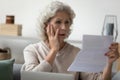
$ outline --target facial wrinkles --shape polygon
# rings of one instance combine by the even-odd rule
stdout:
[[[71,24],[70,16],[65,12],[57,12],[55,16],[51,19],[50,23],[53,25],[54,29],[55,32],[58,28],[59,30],[59,34],[57,35],[67,35],[69,32],[69,28]]]
[[[56,19],[56,24],[60,25],[58,26],[62,26],[62,25],[67,27],[70,26],[70,21],[65,19],[66,20],[62,19],[58,19],[57,21]]]
[[[54,16],[52,21],[55,22],[53,24],[57,26],[60,26],[64,24],[66,26],[70,26],[71,22],[70,20],[70,16],[68,15],[69,14],[63,11],[61,12],[57,12],[55,16]]]

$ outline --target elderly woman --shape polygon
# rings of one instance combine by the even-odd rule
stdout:
[[[73,10],[68,5],[58,1],[55,1],[48,5],[44,12],[40,14],[39,21],[38,19],[39,25],[38,30],[40,30],[40,37],[42,37],[42,41],[39,42],[35,44],[31,44],[24,49],[24,56],[25,62],[23,66],[22,65],[22,70],[29,71],[34,71],[38,72],[41,71],[48,72],[65,73],[74,74],[76,73],[67,71],[68,67],[70,66],[74,59],[76,55],[80,49],[71,45],[64,41],[69,36],[70,32],[70,26],[71,26],[73,22],[73,18],[75,17],[75,14]],[[110,47],[110,51],[105,55],[108,57],[108,63],[103,71],[103,73],[86,73],[80,72],[79,77],[82,80],[95,80],[99,79],[106,80],[111,80],[111,71],[113,62],[118,59],[118,50],[117,52],[118,45],[117,43],[113,43]]]

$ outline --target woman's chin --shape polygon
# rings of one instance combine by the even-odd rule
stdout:
[[[67,36],[59,36],[59,39],[60,41],[64,41],[66,37]]]

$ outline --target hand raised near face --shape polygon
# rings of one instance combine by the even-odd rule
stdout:
[[[105,54],[108,58],[108,62],[111,64],[119,58],[118,43],[112,43],[109,48],[109,52],[108,52]]]
[[[54,26],[49,24],[47,27],[47,33],[49,44],[51,50],[58,51],[60,47],[60,44],[58,39],[58,35],[59,29],[58,29],[55,31],[53,27]]]

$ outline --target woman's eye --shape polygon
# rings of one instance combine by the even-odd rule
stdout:
[[[61,24],[61,21],[56,21],[56,24]]]
[[[65,24],[70,24],[70,21],[66,21]]]
[[[71,22],[67,21],[64,23],[68,24]]]

